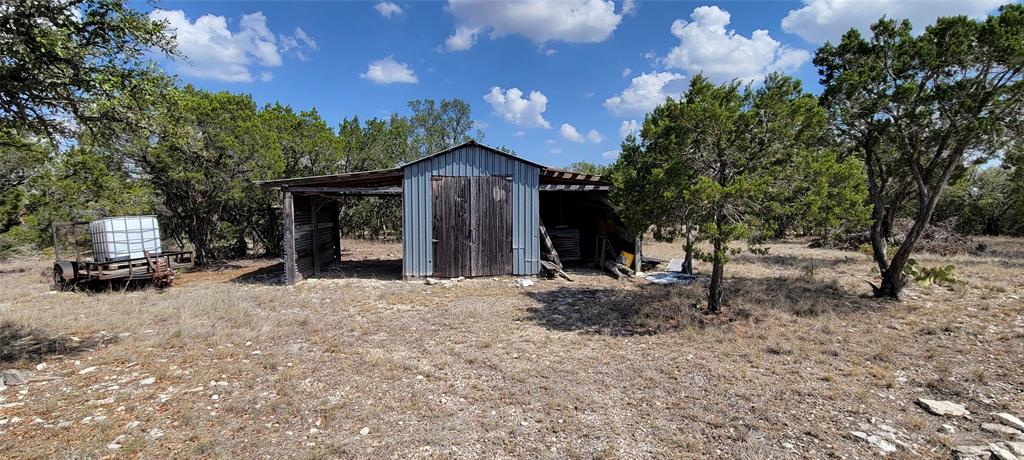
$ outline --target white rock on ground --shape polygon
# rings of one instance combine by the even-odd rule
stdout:
[[[971,413],[962,405],[948,401],[941,401],[922,398],[918,398],[916,403],[930,413],[940,416],[965,416]]]
[[[1001,423],[1012,427],[1020,431],[1024,431],[1024,422],[1015,416],[1011,414],[1007,413],[996,413],[992,415],[994,415]]]
[[[15,369],[8,369],[0,372],[0,385],[22,385],[28,382],[23,374],[19,371]]]
[[[98,368],[95,366],[91,366],[93,367],[88,367],[79,371],[78,374],[80,374],[80,375],[89,373],[93,372]]]
[[[369,434],[370,430],[368,427],[364,427],[360,430],[360,434],[364,436]]]
[[[993,456],[999,460],[1017,460],[1017,457],[1007,449],[999,445],[991,442],[988,446],[989,450],[992,452]]]
[[[151,385],[155,383],[156,379],[155,377],[149,377],[139,381],[140,386],[141,385]]]
[[[992,454],[987,446],[958,446],[953,448],[954,458],[966,460],[967,459],[983,459],[988,460]]]
[[[1006,448],[1019,457],[1024,456],[1024,442],[1004,442],[1003,444]]]
[[[858,431],[852,431],[851,434],[855,437],[866,441],[877,447],[883,454],[886,454],[896,452],[896,446],[892,443],[879,436]]]
[[[1005,425],[994,423],[982,423],[981,428],[985,431],[997,434],[1015,436],[1021,435],[1023,433],[1021,431],[1011,427]]]
[[[107,447],[112,450],[120,449],[122,446],[126,437],[126,436],[122,434],[116,437]]]

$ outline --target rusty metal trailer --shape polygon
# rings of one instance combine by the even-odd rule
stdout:
[[[83,285],[94,285],[105,283],[110,287],[115,283],[150,282],[161,287],[170,285],[176,272],[194,266],[193,252],[189,251],[175,250],[156,253],[145,252],[143,257],[115,261],[97,262],[93,257],[90,233],[86,230],[90,222],[65,222],[53,224],[55,262],[53,268],[53,278],[55,286],[58,290],[71,290]]]

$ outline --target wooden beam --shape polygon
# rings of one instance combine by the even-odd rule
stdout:
[[[284,191],[282,195],[283,203],[284,225],[284,255],[286,283],[290,285],[295,283],[298,279],[296,259],[294,213],[294,201],[292,193],[288,191]]]
[[[538,186],[540,191],[610,191],[611,186],[599,185],[589,185],[567,184],[542,184]]]
[[[353,195],[401,195],[401,186],[287,186],[282,189],[292,193],[314,194]]]

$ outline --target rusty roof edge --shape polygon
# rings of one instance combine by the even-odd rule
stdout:
[[[392,168],[362,171],[314,176],[305,176],[271,180],[258,181],[254,181],[255,184],[268,188],[275,188],[305,181],[314,180],[323,180],[352,178],[377,174],[382,175],[401,174],[401,168]]]

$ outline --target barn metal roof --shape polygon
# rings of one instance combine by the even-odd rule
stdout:
[[[366,194],[400,194],[404,168],[456,150],[468,146],[475,146],[517,161],[537,167],[540,171],[540,182],[543,190],[609,190],[610,184],[597,175],[583,174],[550,167],[525,159],[493,147],[471,140],[464,143],[432,154],[394,168],[325,175],[289,178],[256,182],[262,186],[268,188],[281,188],[299,192],[308,192]]]

